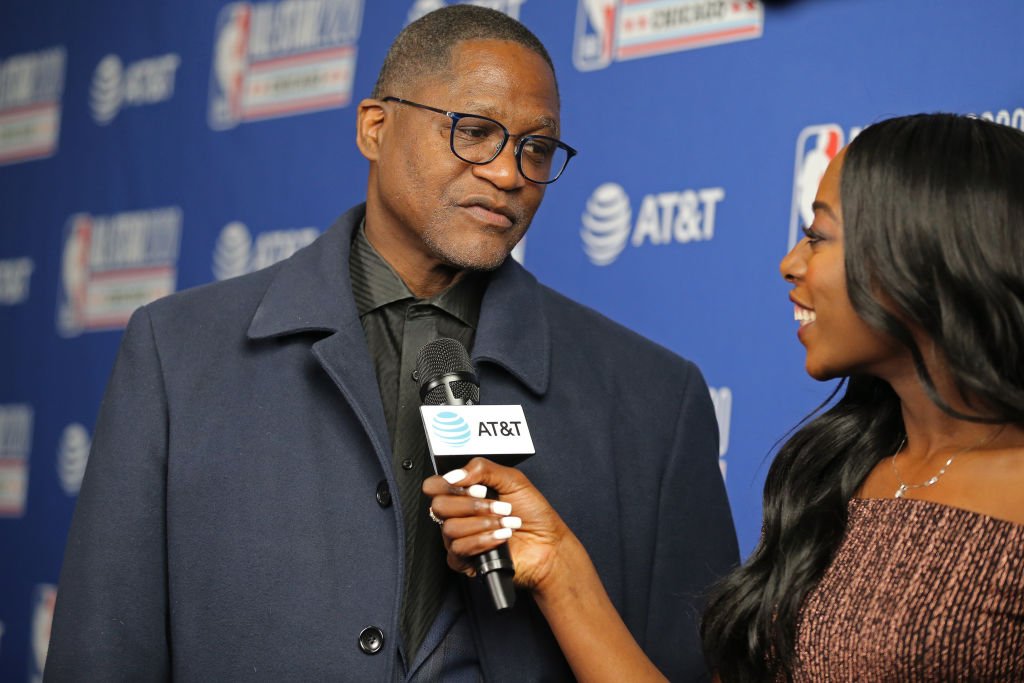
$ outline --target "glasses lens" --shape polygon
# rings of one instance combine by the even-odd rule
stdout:
[[[567,150],[558,140],[544,136],[526,136],[522,141],[520,152],[520,160],[522,172],[526,178],[534,182],[543,183],[548,182],[558,177],[568,162],[569,154]]]
[[[506,140],[504,130],[494,122],[487,119],[470,116],[464,116],[456,122],[452,136],[452,145],[455,152],[460,158],[471,163],[485,163],[495,158],[500,151]]]

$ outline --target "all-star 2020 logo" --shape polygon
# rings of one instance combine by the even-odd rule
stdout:
[[[229,129],[242,122],[293,115],[346,106],[351,100],[358,40],[362,26],[363,0],[281,0],[274,2],[235,2],[224,7],[218,18],[210,87],[208,123],[215,130]]]

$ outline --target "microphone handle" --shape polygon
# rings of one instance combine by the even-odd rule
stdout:
[[[495,548],[473,557],[473,565],[477,575],[483,578],[495,609],[500,612],[509,609],[514,606],[516,597],[513,581],[515,570],[507,542]],[[498,499],[497,491],[487,487],[487,499]]]

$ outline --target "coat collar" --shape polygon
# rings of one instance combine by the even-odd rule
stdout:
[[[544,395],[548,390],[550,371],[550,331],[540,283],[515,260],[509,258],[493,273],[482,303],[479,326],[472,353],[474,363],[490,362],[502,367],[537,395]]]
[[[250,323],[248,335],[252,339],[263,339],[310,331],[336,332],[346,327],[359,324],[358,312],[352,295],[349,274],[349,257],[352,233],[362,219],[365,207],[360,205],[343,214],[322,236],[284,261],[280,263]]]
[[[362,330],[352,293],[349,270],[349,258],[353,233],[365,215],[365,205],[359,205],[346,212],[320,238],[279,265],[250,323],[248,335],[252,339],[264,339],[311,331],[342,333],[351,338]],[[510,258],[493,273],[482,303],[479,324],[472,354],[474,362],[489,362],[502,367],[536,394],[543,395],[547,391],[550,373],[550,332],[540,284],[519,264]]]

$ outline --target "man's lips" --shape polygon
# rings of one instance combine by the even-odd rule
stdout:
[[[514,212],[506,206],[496,205],[489,202],[477,201],[470,201],[458,205],[473,215],[482,222],[499,227],[506,228],[512,227],[516,217]]]

